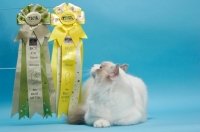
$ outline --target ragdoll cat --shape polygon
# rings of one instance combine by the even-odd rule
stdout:
[[[128,125],[135,124],[146,121],[147,117],[146,115],[147,103],[147,94],[146,87],[142,80],[136,77],[129,75],[125,73],[127,66],[128,65],[124,65],[120,68],[118,64],[117,65],[110,62],[104,62],[100,65],[94,65],[91,69],[91,74],[93,78],[91,78],[86,82],[84,86],[83,97],[83,101],[81,105],[68,117],[68,123],[73,124],[80,124],[85,123],[88,125],[92,125],[99,128],[104,127],[108,127],[112,125]]]

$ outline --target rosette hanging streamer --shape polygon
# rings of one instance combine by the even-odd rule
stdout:
[[[13,103],[11,117],[18,113],[19,113],[19,119],[27,117],[30,118],[36,113],[37,113],[43,117],[53,116],[51,114],[56,112],[55,92],[52,75],[50,60],[49,50],[47,41],[50,33],[46,25],[50,23],[50,14],[47,9],[40,5],[32,6],[34,5],[29,5],[22,9],[20,14],[18,14],[17,19],[17,24],[22,25],[18,32],[18,34],[14,41],[20,40],[19,47],[17,64],[16,69],[15,82],[14,86],[13,99]]]
[[[65,3],[58,6],[53,9],[56,14],[51,14],[51,25],[55,26],[55,27],[50,37],[49,41],[54,40],[54,43],[51,63],[52,67],[54,86],[56,90],[57,114],[58,118],[62,115],[61,114],[69,115],[72,110],[77,106],[80,98],[81,93],[82,73],[83,50],[82,38],[88,38],[80,25],[85,23],[85,18],[84,13],[81,8],[71,4],[66,5]]]

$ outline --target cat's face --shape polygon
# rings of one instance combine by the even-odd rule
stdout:
[[[104,62],[101,64],[96,64],[92,67],[90,72],[93,78],[98,79],[109,81],[113,80],[115,78],[119,75],[119,65],[114,64],[111,62]]]

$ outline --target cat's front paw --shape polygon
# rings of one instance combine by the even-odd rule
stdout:
[[[93,125],[95,128],[103,128],[111,126],[110,125],[110,123],[106,120],[101,118],[101,119],[96,120]]]

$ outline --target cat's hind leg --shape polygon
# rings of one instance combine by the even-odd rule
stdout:
[[[138,111],[137,110],[133,110],[131,113],[124,117],[113,122],[113,125],[129,125],[136,124],[142,121],[142,114]]]

